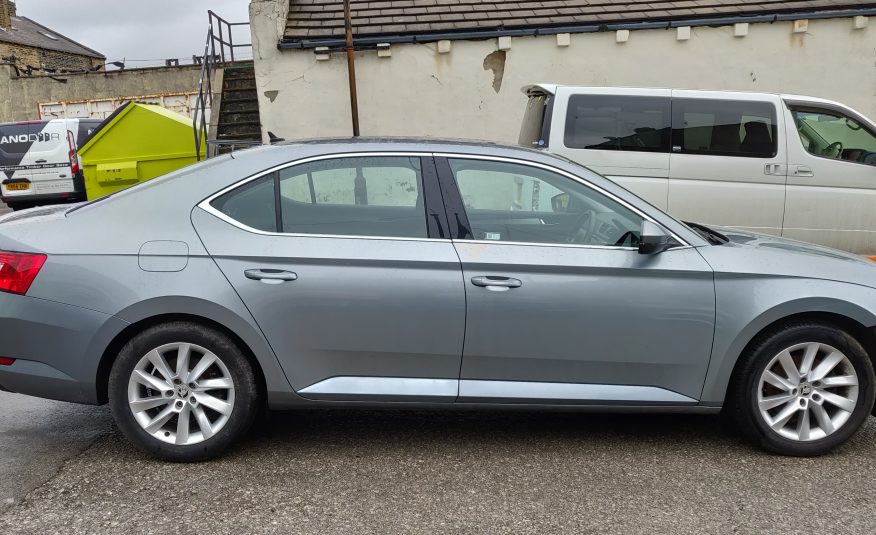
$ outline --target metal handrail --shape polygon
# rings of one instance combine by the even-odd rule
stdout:
[[[211,10],[208,10],[209,23],[203,59],[198,81],[198,94],[193,115],[196,159],[201,160],[201,150],[208,135],[209,124],[206,111],[208,107],[212,110],[213,106],[213,92],[212,83],[214,72],[218,66],[237,61],[236,50],[242,48],[251,48],[253,43],[234,43],[232,28],[236,26],[248,26],[250,23],[232,23],[223,19]],[[213,156],[211,148],[222,144],[220,143],[207,143],[205,153],[207,158]],[[244,145],[243,141],[232,145]]]

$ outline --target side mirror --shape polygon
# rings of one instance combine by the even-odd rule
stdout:
[[[641,227],[638,250],[639,254],[650,255],[657,254],[663,252],[678,243],[668,234],[664,228],[648,220],[643,220]]]
[[[551,205],[553,213],[562,213],[567,212],[569,207],[570,195],[567,193],[561,193],[556,195],[551,198]]]

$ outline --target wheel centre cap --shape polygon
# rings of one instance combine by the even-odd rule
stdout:
[[[186,385],[180,384],[181,385],[177,385],[176,390],[178,396],[182,398],[183,398],[187,397],[189,393],[189,389]]]
[[[800,391],[801,395],[805,396],[809,396],[813,392],[813,388],[810,384],[805,384],[801,386]]]

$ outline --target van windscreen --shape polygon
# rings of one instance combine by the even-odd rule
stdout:
[[[543,94],[534,94],[529,97],[526,108],[518,140],[518,144],[525,147],[534,148],[545,148],[548,144],[548,140],[550,121],[550,105],[552,101],[552,96]]]

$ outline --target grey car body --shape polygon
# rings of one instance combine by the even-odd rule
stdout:
[[[849,254],[783,239],[722,229],[730,241],[719,246],[602,177],[561,158],[532,150],[477,143],[410,140],[333,140],[259,148],[219,157],[87,205],[34,209],[0,218],[0,250],[42,253],[49,257],[25,296],[0,293],[0,356],[15,358],[14,364],[0,367],[0,385],[4,390],[81,403],[106,403],[109,369],[123,344],[143,327],[172,319],[190,319],[230,334],[253,360],[270,408],[332,406],[340,404],[558,406],[608,410],[719,411],[738,358],[756,335],[777,322],[795,317],[829,318],[873,342],[876,319],[876,264]],[[271,170],[306,160],[365,154],[414,156],[428,160],[456,157],[515,162],[577,177],[669,231],[678,245],[657,255],[642,255],[632,248],[524,244],[446,237],[410,238],[282,234],[248,229],[211,210],[208,201],[220,193]],[[468,282],[477,277],[509,277],[523,284],[509,291],[491,291]],[[245,275],[251,269],[295,273],[297,281],[268,285]],[[456,225],[448,209],[432,206],[448,230]]]

